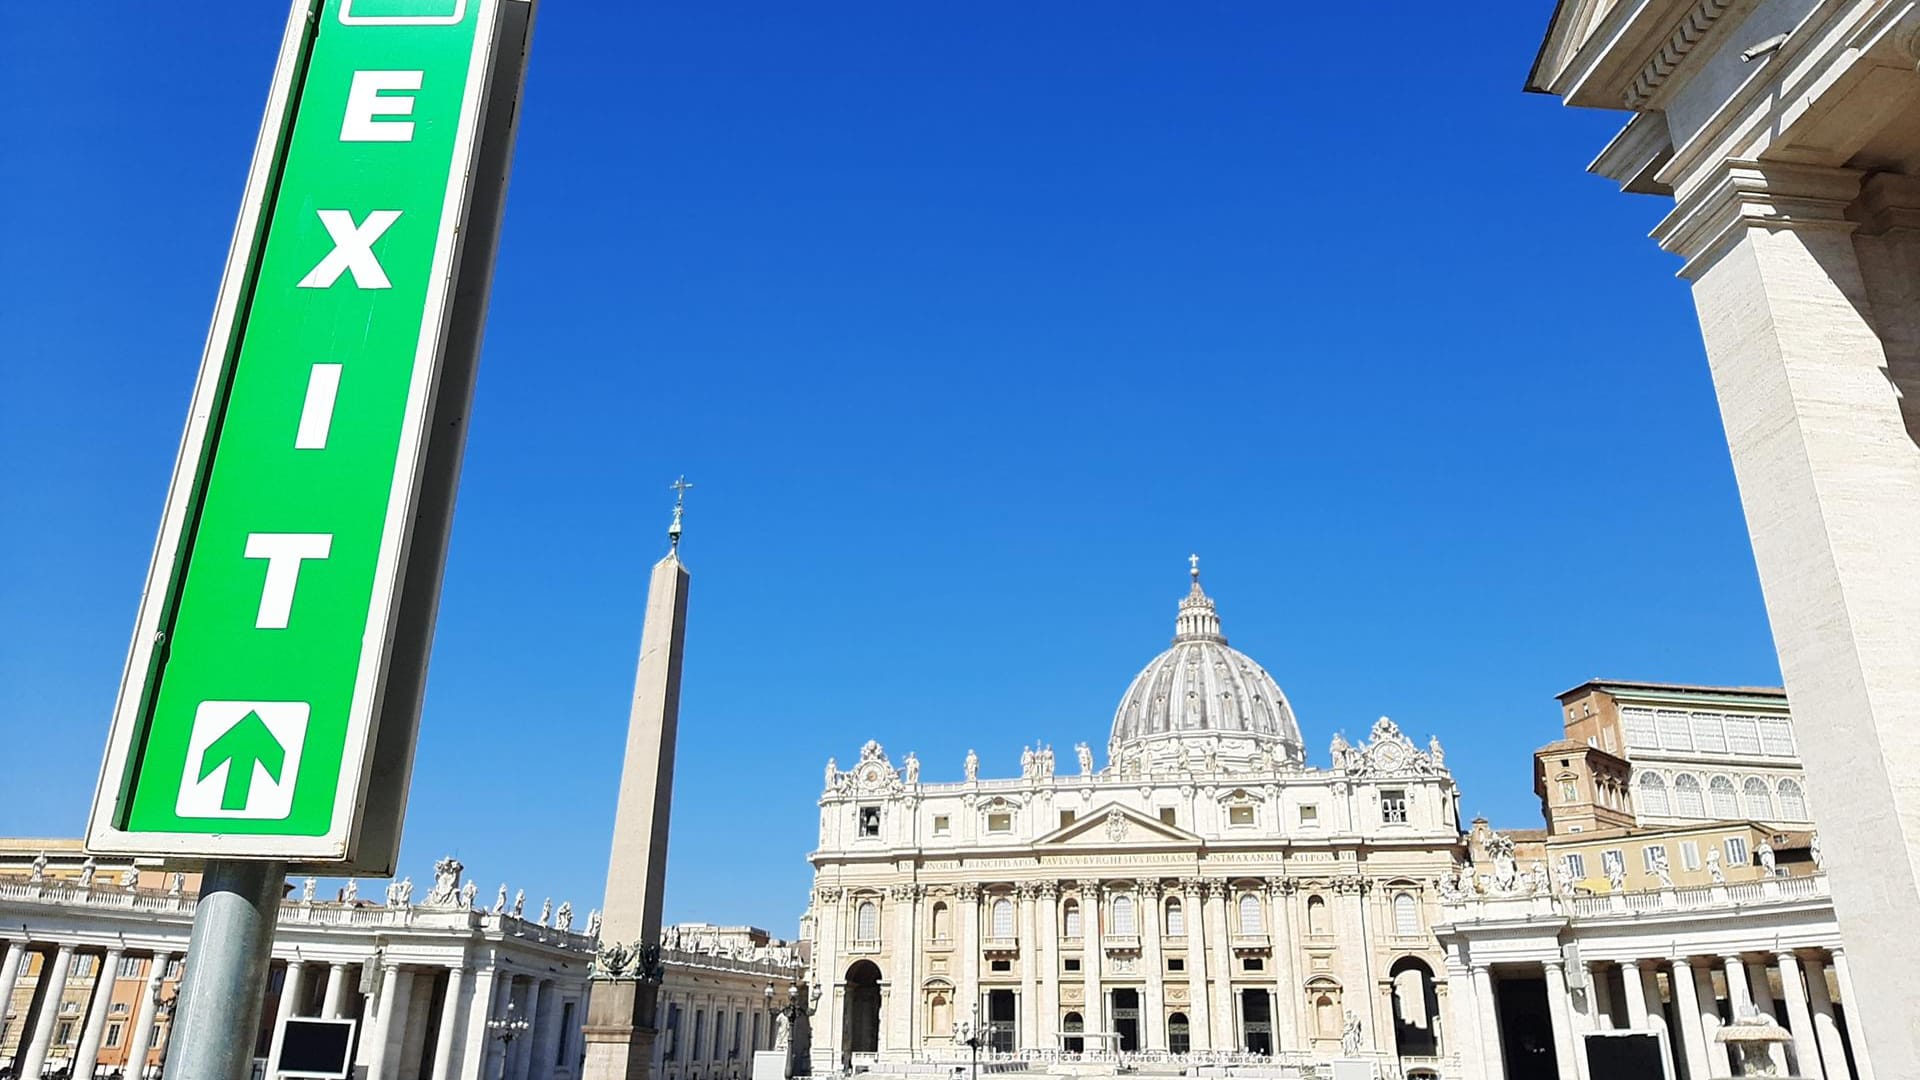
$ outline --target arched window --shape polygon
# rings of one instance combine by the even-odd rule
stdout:
[[[1063,1049],[1069,1053],[1081,1053],[1084,1049],[1084,1019],[1078,1011],[1065,1013],[1061,1023],[1061,1032],[1063,1036]]]
[[[1690,774],[1681,774],[1675,778],[1674,791],[1677,816],[1698,819],[1706,816],[1703,793],[1698,778]]]
[[[1324,935],[1328,933],[1327,922],[1327,906],[1324,898],[1317,895],[1309,896],[1306,904],[1308,932],[1314,935]]]
[[[1773,815],[1772,794],[1766,782],[1758,777],[1750,777],[1745,782],[1743,788],[1747,816],[1756,820],[1769,820]]]
[[[1418,936],[1420,932],[1420,918],[1417,900],[1409,893],[1402,892],[1395,895],[1393,899],[1393,908],[1395,932],[1398,936],[1409,937]]]
[[[1114,899],[1112,908],[1113,922],[1113,934],[1125,936],[1138,934],[1134,902],[1130,895],[1120,895]]]
[[[1263,925],[1261,907],[1258,897],[1251,893],[1243,893],[1239,899],[1238,908],[1239,932],[1244,935],[1257,935],[1263,932]]]
[[[1165,928],[1166,935],[1170,937],[1184,937],[1184,912],[1180,899],[1168,899],[1166,905]]]
[[[1014,910],[1011,901],[1004,897],[994,899],[991,909],[991,926],[990,937],[1008,939],[1015,936],[1014,923]]]
[[[1063,902],[1063,918],[1064,934],[1067,938],[1076,939],[1081,937],[1083,933],[1081,910],[1077,901],[1073,899],[1068,899]]]
[[[1667,786],[1664,779],[1658,774],[1649,772],[1641,775],[1638,782],[1639,792],[1639,805],[1641,812],[1649,816],[1658,817],[1669,817],[1670,809]]]
[[[879,915],[877,905],[871,901],[861,901],[856,910],[856,940],[860,942],[874,942],[879,940]]]
[[[1732,780],[1723,775],[1712,777],[1709,786],[1710,806],[1713,818],[1723,820],[1734,820],[1740,817],[1737,795]]]
[[[1783,779],[1780,783],[1778,791],[1780,814],[1782,818],[1792,821],[1806,821],[1808,816],[1803,790],[1797,782],[1791,779]]]
[[[949,906],[943,901],[934,903],[931,914],[932,938],[936,941],[947,941],[951,939],[951,918]]]

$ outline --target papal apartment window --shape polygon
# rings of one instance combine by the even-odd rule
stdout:
[[[1747,843],[1745,837],[1727,837],[1724,844],[1728,863],[1737,866],[1747,865],[1749,861]]]
[[[1298,812],[1299,824],[1304,827],[1316,827],[1318,822],[1318,809],[1317,804],[1304,804],[1299,807]]]
[[[1176,812],[1174,807],[1163,807],[1158,812],[1159,820],[1165,824],[1170,825],[1176,825]]]
[[[1249,826],[1254,824],[1254,808],[1250,806],[1231,806],[1229,810],[1229,825]]]
[[[987,827],[989,832],[999,833],[1010,832],[1012,828],[1012,821],[1011,814],[1006,812],[997,812],[987,815]]]
[[[1617,873],[1624,875],[1625,869],[1624,851],[1620,849],[1608,849],[1601,852],[1602,871],[1610,876]]]
[[[1583,879],[1587,876],[1583,853],[1569,852],[1564,855],[1562,861],[1570,877],[1577,881]]]
[[[1681,842],[1680,849],[1682,866],[1688,870],[1698,870],[1701,866],[1701,857],[1697,841],[1688,840]]]
[[[933,835],[940,836],[948,835],[950,831],[950,819],[948,815],[934,815],[932,823]]]
[[[1382,819],[1385,824],[1405,824],[1408,820],[1408,810],[1405,789],[1388,789],[1381,792],[1380,797]]]
[[[880,836],[881,812],[878,806],[861,806],[859,810],[859,835],[863,837],[876,837]]]
[[[1660,861],[1665,855],[1665,846],[1660,844],[1643,846],[1643,868],[1646,873],[1651,874],[1655,873]]]

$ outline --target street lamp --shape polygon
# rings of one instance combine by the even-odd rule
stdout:
[[[523,1017],[518,1015],[516,1004],[509,1002],[505,1015],[488,1019],[485,1025],[491,1037],[499,1039],[502,1044],[502,1056],[499,1077],[504,1080],[512,1041],[526,1033],[530,1028],[530,1023]]]

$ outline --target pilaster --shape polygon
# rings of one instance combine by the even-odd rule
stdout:
[[[1192,1050],[1202,1051],[1214,1048],[1211,1031],[1207,950],[1210,944],[1205,928],[1206,919],[1204,902],[1206,883],[1203,879],[1193,878],[1182,881],[1185,899],[1183,910],[1186,934],[1186,960],[1189,988],[1189,1034]]]
[[[1858,171],[1733,160],[1723,163],[1682,192],[1674,211],[1656,233],[1663,246],[1687,259],[1682,274],[1691,282],[1786,687],[1801,722],[1818,728],[1800,741],[1814,818],[1822,822],[1827,869],[1841,932],[1860,964],[1859,1014],[1872,1056],[1897,1063],[1904,1074],[1920,1070],[1920,1039],[1906,1005],[1913,971],[1920,965],[1920,815],[1920,683],[1920,531],[1911,526],[1920,497],[1920,448],[1902,406],[1920,387],[1881,334],[1915,323],[1913,283],[1883,270],[1869,288],[1855,231],[1901,227],[1887,202],[1901,194],[1883,181],[1865,201]],[[1876,315],[1875,296],[1895,307]]]
[[[1083,1013],[1087,1034],[1107,1032],[1102,989],[1103,952],[1101,938],[1102,912],[1102,887],[1097,880],[1088,879],[1078,882],[1081,912],[1083,944],[1082,968],[1083,982]],[[1106,1039],[1096,1042],[1089,1040],[1088,1049],[1106,1045]]]
[[[1142,1050],[1153,1051],[1166,1049],[1166,1012],[1163,993],[1165,973],[1162,945],[1163,921],[1163,888],[1160,880],[1149,878],[1138,884],[1138,918],[1141,935],[1144,984],[1141,997],[1140,1037]]]

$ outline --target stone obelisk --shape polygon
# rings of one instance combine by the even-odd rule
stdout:
[[[677,555],[686,490],[691,487],[683,477],[673,485],[678,494],[669,533],[670,551],[652,568],[635,681],[600,932],[602,945],[594,963],[584,1033],[586,1054],[583,1080],[644,1080],[648,1077],[656,1028],[656,1001],[661,971],[659,951],[689,575]]]

